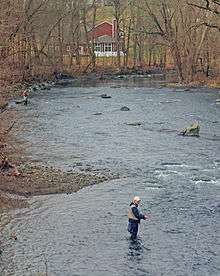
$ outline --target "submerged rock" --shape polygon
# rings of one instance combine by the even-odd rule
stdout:
[[[98,115],[102,115],[104,113],[99,112],[92,114],[97,116]]]
[[[101,97],[102,98],[107,99],[111,98],[111,96],[106,94],[102,94]]]
[[[118,75],[117,78],[120,79],[126,79],[129,78],[125,75]]]
[[[131,123],[126,123],[127,125],[132,126],[141,126],[143,124],[140,122],[133,122]]]
[[[179,135],[186,136],[194,136],[199,137],[200,125],[197,123],[192,124],[191,126],[184,129],[179,133]]]
[[[24,103],[25,105],[26,101],[25,99],[20,99],[22,100],[17,100],[16,99],[15,104],[23,104]]]
[[[127,106],[123,106],[123,108],[122,106],[120,110],[123,111],[130,111],[130,110]]]

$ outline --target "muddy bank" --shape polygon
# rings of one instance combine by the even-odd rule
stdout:
[[[16,132],[13,127],[10,132],[6,132],[14,121],[17,125],[17,114],[15,110],[8,110],[1,115],[0,144],[0,160],[6,156],[11,164],[13,164],[18,170],[21,176],[13,176],[8,174],[11,172],[2,172],[0,169],[0,213],[2,209],[26,207],[28,203],[27,199],[32,196],[60,193],[69,193],[76,192],[80,189],[86,186],[97,184],[111,178],[112,176],[99,172],[65,172],[61,170],[49,167],[32,164],[30,160],[25,156],[26,144],[16,138]]]
[[[69,193],[76,192],[80,189],[86,186],[97,184],[110,178],[112,176],[100,173],[66,172],[50,167],[34,165],[25,157],[25,144],[21,141],[17,139],[13,128],[8,133],[7,131],[13,123],[17,124],[18,116],[15,110],[8,110],[1,114],[0,134],[0,161],[5,156],[7,156],[9,160],[18,170],[22,174],[19,176],[12,176],[0,171],[0,210],[12,208],[20,208],[28,206],[28,198],[32,196],[60,193]]]
[[[0,212],[4,209],[25,207],[29,205],[27,200],[30,196],[60,193],[69,193],[76,192],[83,187],[100,183],[108,179],[109,177],[100,173],[91,173],[65,172],[56,169],[43,166],[37,166],[30,163],[25,156],[25,148],[23,143],[16,139],[16,135],[14,132],[14,125],[17,125],[18,117],[19,116],[15,109],[8,109],[7,101],[20,95],[21,91],[26,85],[24,84],[20,84],[1,89],[0,108],[1,106],[0,119],[0,161],[5,155],[11,163],[17,167],[21,175],[17,177],[4,174],[0,171]]]
[[[91,185],[94,185],[107,180],[109,177],[104,175],[86,174],[75,172],[64,172],[60,170],[50,167],[38,166],[26,164],[19,167],[18,168],[21,173],[21,176],[16,177],[0,174],[0,193],[3,193],[0,203],[0,208],[7,207],[20,207],[25,205],[25,198],[37,195],[43,195],[61,193],[69,193],[76,192],[84,187]]]

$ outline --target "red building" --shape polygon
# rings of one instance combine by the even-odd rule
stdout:
[[[89,37],[94,44],[95,52],[96,56],[116,56],[117,54],[116,39],[117,31],[117,27],[115,19],[112,24],[106,21],[101,23],[97,25],[91,30],[89,32]],[[122,37],[122,33],[121,31],[121,35]],[[120,54],[123,55],[123,53]]]

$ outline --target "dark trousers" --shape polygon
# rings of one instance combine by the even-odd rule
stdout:
[[[128,232],[131,233],[131,238],[134,239],[137,237],[138,229],[138,223],[139,225],[138,221],[135,221],[129,220],[128,225]]]

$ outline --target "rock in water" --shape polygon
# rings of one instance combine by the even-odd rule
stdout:
[[[25,100],[23,99],[19,100],[14,101],[16,102],[14,103],[19,104],[25,103]]]
[[[108,99],[112,97],[106,94],[102,94],[101,97],[101,98]]]
[[[184,129],[179,133],[179,135],[188,136],[194,136],[199,137],[200,125],[197,123],[192,124],[191,126]]]
[[[98,113],[94,113],[93,115],[102,115],[102,113],[100,112],[96,112]]]
[[[129,126],[141,126],[143,124],[140,122],[134,122],[130,123],[125,123]]]
[[[123,111],[130,111],[130,110],[127,106],[123,106],[123,108],[122,106],[120,110]]]

